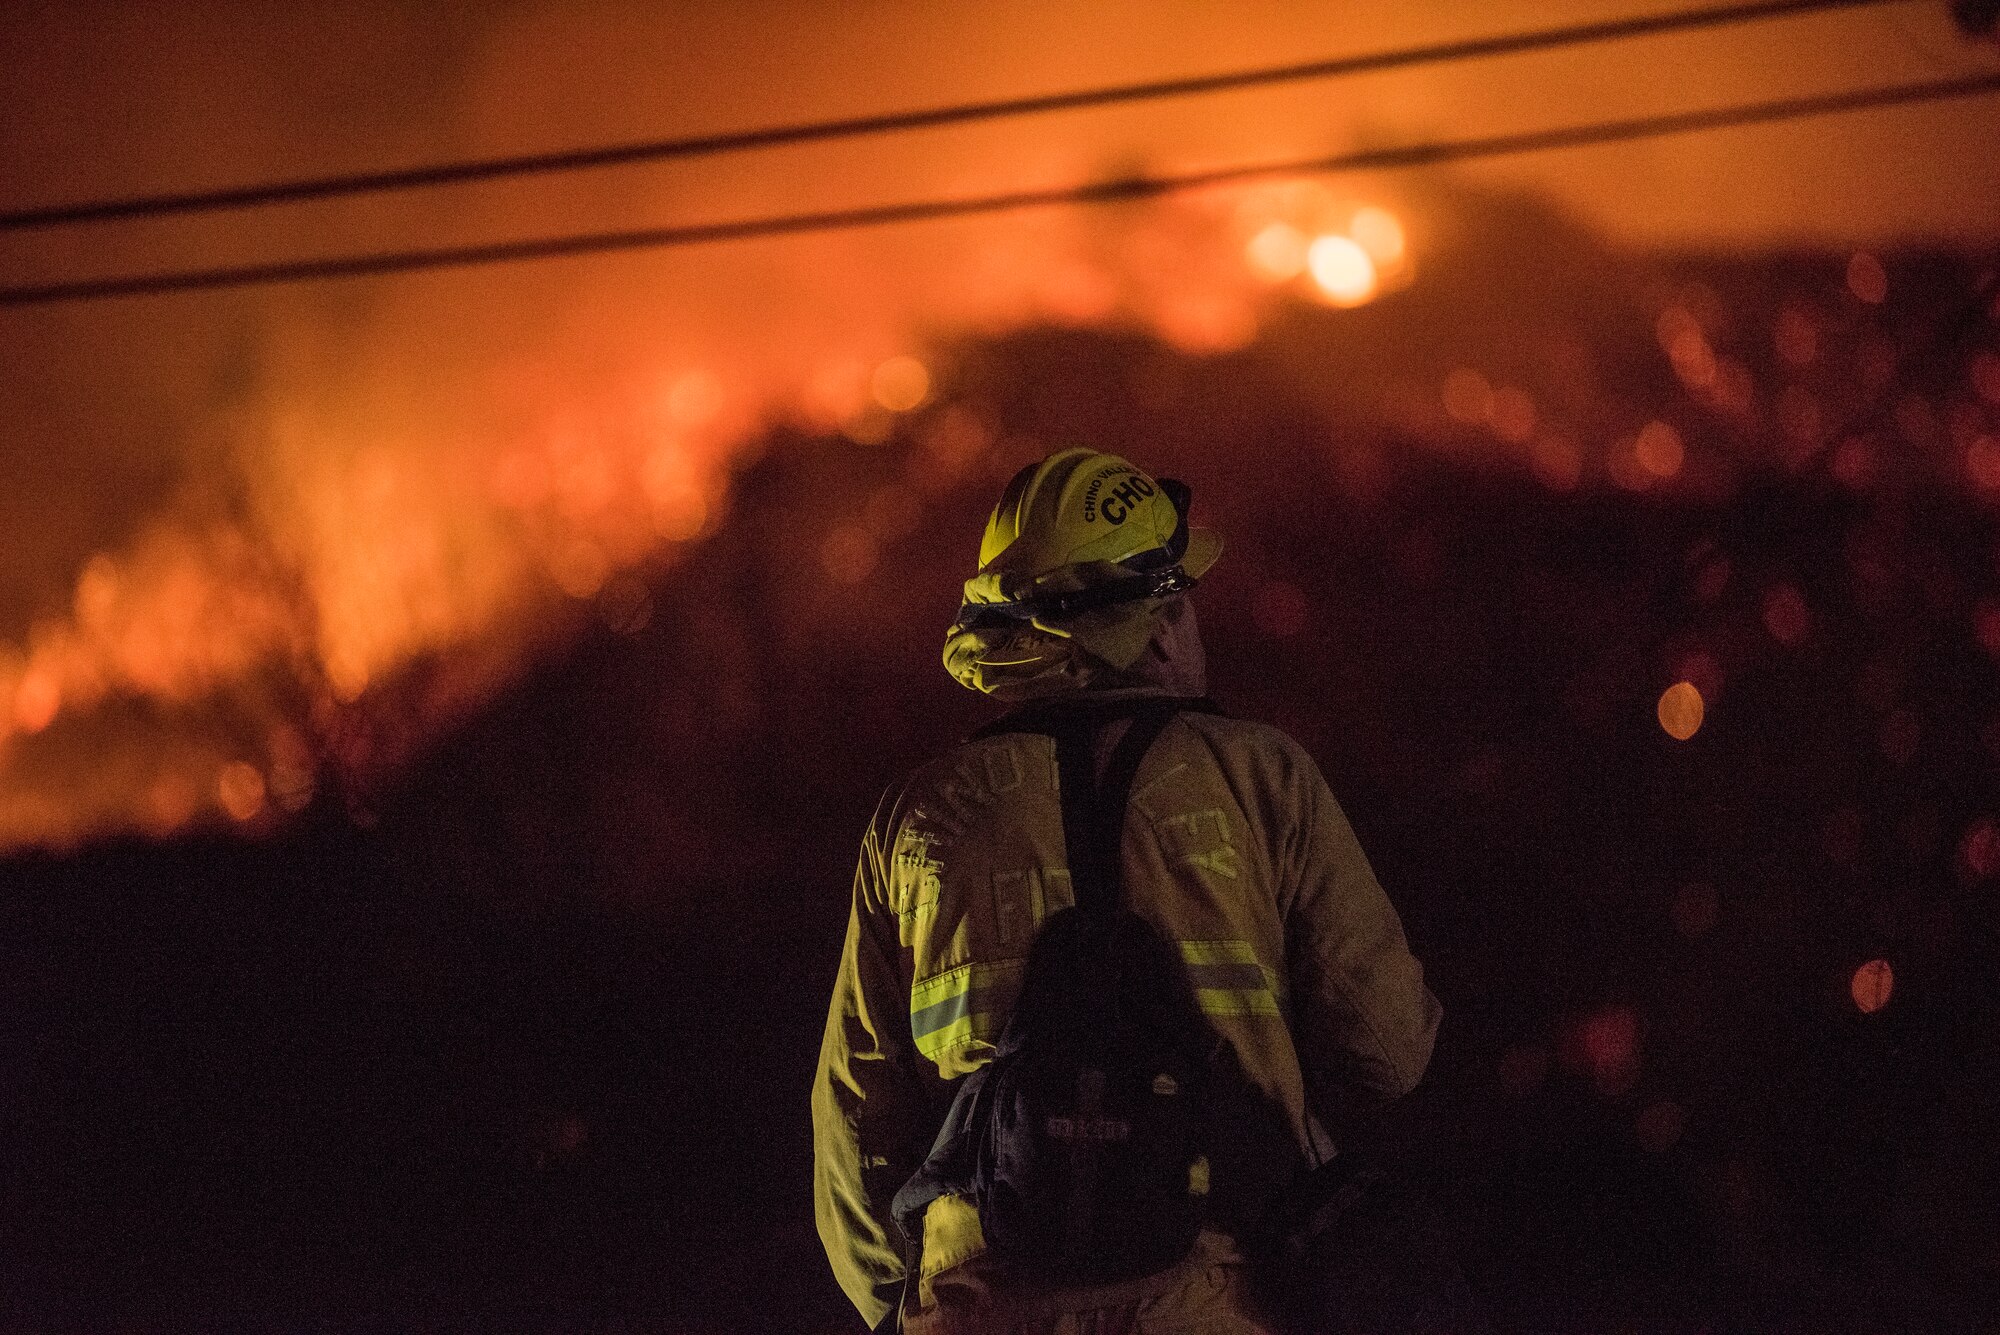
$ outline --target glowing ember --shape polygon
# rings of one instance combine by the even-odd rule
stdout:
[[[1674,674],[1677,680],[1683,680],[1693,684],[1706,701],[1719,696],[1722,683],[1722,672],[1719,662],[1711,652],[1697,649],[1679,655],[1674,661]]]
[[[1318,290],[1331,305],[1349,307],[1364,304],[1377,294],[1378,278],[1376,264],[1366,250],[1350,237],[1327,234],[1314,240],[1307,250],[1307,264]]]
[[[1270,282],[1286,282],[1296,277],[1306,268],[1308,239],[1304,233],[1284,222],[1273,222],[1258,231],[1246,246],[1246,259],[1256,273]]]
[[[1812,614],[1799,590],[1788,582],[1775,586],[1767,592],[1763,601],[1762,618],[1764,626],[1774,639],[1789,648],[1796,648],[1806,640],[1812,628]]]
[[[1990,818],[1980,818],[1970,824],[1961,839],[1960,850],[1961,865],[1971,879],[1986,879],[2000,871],[2000,827]]]
[[[1853,255],[1847,268],[1847,285],[1856,298],[1871,305],[1880,305],[1886,300],[1888,285],[1887,274],[1879,259],[1864,250]]]
[[[1990,493],[2000,492],[2000,439],[1986,434],[1974,438],[1965,448],[1965,467],[1968,478],[1977,489]]]
[[[1881,1011],[1888,1003],[1894,986],[1893,970],[1885,959],[1873,959],[1861,965],[1855,970],[1850,983],[1850,994],[1857,1008],[1866,1015]]]
[[[1690,740],[1699,730],[1704,722],[1704,702],[1698,689],[1691,683],[1683,681],[1670,686],[1659,698],[1657,714],[1660,725],[1669,736],[1680,741]]]
[[[1628,1093],[1637,1082],[1640,1071],[1639,1041],[1640,1029],[1638,1015],[1628,1006],[1614,1006],[1597,1011],[1572,1026],[1565,1035],[1565,1063],[1591,1075],[1599,1092],[1607,1097],[1618,1097]]]
[[[587,615],[628,635],[655,621],[648,581],[726,517],[729,477],[776,427],[909,447],[864,506],[803,543],[827,583],[854,586],[877,575],[885,548],[915,533],[930,501],[967,482],[1030,428],[991,402],[950,402],[937,367],[905,354],[928,331],[1004,334],[1034,320],[1138,330],[1187,351],[1241,346],[1279,283],[1336,306],[1360,305],[1408,278],[1411,241],[1396,213],[1295,181],[1204,203],[1016,220],[951,237],[944,264],[889,236],[820,241],[747,257],[664,260],[644,302],[620,305],[633,270],[595,279],[543,271],[437,291],[384,284],[375,324],[274,338],[268,382],[231,415],[202,417],[200,487],[140,515],[113,550],[77,549],[72,587],[23,612],[0,660],[0,847],[125,829],[166,833],[225,816],[247,821],[304,806],[319,774],[395,763],[343,740],[391,714],[411,747],[437,735],[526,662],[537,636]],[[1359,367],[1356,383],[1384,386],[1385,422],[1457,448],[1453,423],[1517,447],[1492,453],[1559,493],[1610,479],[1637,492],[1680,477],[1689,491],[1732,482],[1730,450],[1756,461],[1769,427],[1830,454],[1834,475],[1853,487],[1890,479],[1908,453],[1946,462],[1987,495],[2000,497],[2000,453],[1985,404],[2000,403],[2000,356],[1966,353],[1964,382],[1930,386],[1895,418],[1917,451],[1818,437],[1847,411],[1840,375],[1880,388],[1904,352],[1887,318],[1819,308],[1824,288],[1757,312],[1732,310],[1698,283],[1659,299],[1654,334],[1694,404],[1626,378],[1600,332],[1577,327],[1537,347],[1470,341],[1423,356]],[[1247,611],[1261,634],[1284,639],[1314,627],[1307,595],[1269,572],[1253,577]],[[1719,678],[1682,654],[1665,663],[1678,684],[1661,697],[1661,726],[1683,741],[1696,733]],[[1818,625],[1795,589],[1752,604],[1779,643],[1802,644]],[[1887,270],[1864,254],[1845,266],[1858,298],[1886,301]],[[823,309],[794,321],[785,302],[739,300],[747,290],[817,291]],[[1719,617],[1729,566],[1718,554],[1697,577],[1695,596]],[[112,737],[115,763],[96,763],[96,728],[115,735],[127,713],[165,722]],[[1794,383],[1752,381],[1773,351]],[[1436,579],[1443,557],[1410,560],[1412,578]],[[1885,751],[1901,756],[1914,722],[1885,733]],[[821,281],[831,272],[857,275],[835,302]],[[398,694],[415,667],[425,683],[418,702]],[[1696,455],[1668,419],[1701,431]]]
[[[1669,424],[1658,420],[1647,424],[1639,433],[1634,443],[1633,452],[1638,463],[1646,472],[1659,479],[1670,479],[1680,472],[1685,458],[1685,452],[1679,433]]]
[[[603,586],[610,573],[609,560],[598,545],[585,538],[576,538],[562,545],[550,560],[550,573],[557,585],[572,598],[585,599],[593,597]]]
[[[875,370],[870,381],[874,401],[889,412],[901,413],[917,408],[927,400],[931,391],[931,377],[923,363],[911,356],[897,356],[882,362]]]
[[[1984,651],[1997,662],[2000,662],[2000,599],[1983,599],[1975,607],[1972,620],[1974,637]]]
[[[1404,227],[1394,214],[1378,206],[1368,206],[1357,211],[1349,227],[1349,234],[1381,269],[1396,268],[1405,258],[1407,243]]]
[[[1989,403],[2000,406],[2000,355],[1989,351],[1980,351],[1972,360],[1969,370],[1969,380],[1976,392]]]
[[[222,809],[233,819],[239,822],[251,821],[264,810],[267,792],[266,781],[260,771],[249,763],[237,761],[224,766],[219,775],[217,785],[217,796]]]
[[[1708,392],[1717,386],[1720,366],[1701,324],[1685,307],[1673,306],[1663,312],[1656,323],[1656,335],[1661,346],[1668,355],[1676,374],[1689,389]]]
[[[54,721],[61,707],[61,689],[53,669],[37,666],[22,677],[15,690],[14,705],[14,722],[24,733],[36,733],[46,728]]]

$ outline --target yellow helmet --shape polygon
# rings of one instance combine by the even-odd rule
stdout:
[[[981,624],[1028,623],[1060,635],[1073,617],[1122,604],[1167,597],[1193,587],[1219,556],[1222,543],[1212,530],[1191,528],[1186,521],[1190,490],[1177,480],[1153,478],[1120,457],[1084,448],[1070,448],[1017,472],[990,516],[981,545],[979,572],[965,584],[965,598],[954,632]]]

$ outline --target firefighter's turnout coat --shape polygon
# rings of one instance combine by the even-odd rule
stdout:
[[[1036,733],[1000,733],[959,746],[887,793],[862,842],[847,933],[812,1096],[817,1224],[839,1282],[872,1326],[898,1301],[907,1264],[889,1203],[928,1152],[953,1081],[987,1061],[1006,1021],[1038,923],[1071,902],[1052,739]],[[1265,724],[1209,714],[1182,713],[1163,731],[1137,774],[1123,840],[1125,902],[1176,944],[1202,1012],[1234,1050],[1244,1075],[1278,1108],[1309,1163],[1331,1149],[1313,1111],[1314,1094],[1354,1089],[1392,1098],[1413,1088],[1427,1066],[1440,1013],[1392,907],[1312,758],[1286,734]],[[963,1262],[982,1248],[973,1234],[925,1246],[923,1275]]]

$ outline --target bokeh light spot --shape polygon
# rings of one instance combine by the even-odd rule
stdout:
[[[306,763],[281,762],[273,764],[267,783],[271,796],[284,810],[295,813],[304,809],[311,801],[317,787],[313,769]]]
[[[1985,880],[2000,870],[2000,828],[1992,818],[1982,817],[1970,823],[1961,840],[1959,854],[1962,867],[1970,879]]]
[[[1639,465],[1656,478],[1667,479],[1679,474],[1684,462],[1685,452],[1680,435],[1670,424],[1657,420],[1648,423],[1638,434],[1634,443],[1634,454]]]
[[[579,600],[593,597],[603,585],[610,572],[609,560],[599,546],[587,539],[578,538],[562,545],[550,560],[550,571],[558,586],[568,595]]]
[[[1664,731],[1676,740],[1685,741],[1691,739],[1703,725],[1705,708],[1703,699],[1697,688],[1691,682],[1681,681],[1667,688],[1659,698],[1657,709],[1658,720]]]
[[[632,574],[621,574],[608,582],[598,596],[598,610],[607,627],[620,634],[633,635],[643,631],[650,622],[654,611],[653,598],[644,581]]]
[[[1246,260],[1254,271],[1269,282],[1284,282],[1296,277],[1306,268],[1308,241],[1304,233],[1286,222],[1273,222],[1258,231],[1246,245]]]
[[[905,355],[890,358],[876,367],[871,379],[871,390],[875,402],[888,411],[898,413],[911,411],[924,403],[931,393],[931,376],[924,364],[916,358]]]
[[[2000,406],[2000,355],[1990,351],[1981,351],[1973,357],[1969,367],[1969,380],[1976,393],[1989,403]]]
[[[1590,1074],[1600,1093],[1608,1097],[1617,1097],[1630,1091],[1639,1076],[1639,1023],[1637,1014],[1630,1007],[1614,1006],[1594,1012],[1573,1030],[1573,1044],[1580,1063]]]
[[[1673,674],[1676,680],[1684,680],[1694,685],[1705,701],[1717,698],[1720,693],[1723,677],[1720,663],[1712,653],[1703,649],[1692,649],[1678,655],[1673,662]]]
[[[696,427],[708,424],[720,414],[724,403],[723,388],[718,378],[710,372],[695,369],[679,377],[667,392],[665,405],[669,417],[677,424],[686,427]]]
[[[199,803],[199,795],[195,786],[184,776],[177,774],[166,774],[157,779],[148,790],[142,819],[146,831],[158,838],[166,838],[176,833],[193,818]]]
[[[1968,478],[1979,490],[1989,493],[2000,493],[2000,439],[1990,435],[1979,435],[1967,444],[1965,452],[1965,467]]]
[[[1850,982],[1850,994],[1857,1008],[1865,1014],[1872,1014],[1880,1011],[1888,1004],[1894,985],[1893,969],[1885,959],[1873,959],[1862,964],[1855,971]]]
[[[47,669],[36,668],[24,675],[17,685],[14,702],[14,721],[23,733],[39,733],[52,723],[60,711],[62,699],[61,688],[54,674]]]
[[[654,531],[662,538],[671,542],[687,542],[700,535],[707,524],[709,513],[708,505],[700,494],[690,491],[671,501],[655,501],[652,513]]]
[[[120,588],[118,570],[112,558],[99,552],[87,562],[78,579],[73,600],[76,619],[80,626],[91,629],[103,629],[109,622],[117,604]]]
[[[327,654],[324,665],[327,683],[336,700],[344,704],[352,704],[365,693],[370,683],[370,669],[359,647],[344,646]]]
[[[1834,452],[1830,468],[1835,479],[1848,489],[1858,491],[1866,487],[1873,474],[1874,464],[1872,453],[1859,439],[1849,439],[1841,443]]]
[[[1700,322],[1683,306],[1671,306],[1662,312],[1656,323],[1656,336],[1663,350],[1667,353],[1677,375],[1689,389],[1707,391],[1717,386],[1719,365]]]
[[[1316,238],[1307,249],[1307,263],[1317,288],[1329,303],[1341,307],[1357,306],[1368,301],[1376,294],[1378,283],[1376,264],[1365,249],[1350,237],[1329,235]]]
[[[253,819],[263,811],[266,800],[266,782],[261,772],[247,762],[237,761],[226,765],[221,769],[217,783],[217,796],[222,809],[233,819],[239,822],[246,822]]]
[[[1867,251],[1858,251],[1850,259],[1846,273],[1847,286],[1856,298],[1870,305],[1879,305],[1887,299],[1888,283],[1886,271],[1878,258]]]
[[[1407,237],[1402,223],[1392,212],[1379,206],[1365,206],[1356,212],[1349,226],[1349,234],[1380,268],[1391,269],[1401,263],[1407,251]]]
[[[1975,607],[1972,618],[1973,632],[1976,641],[1989,657],[2000,662],[2000,600],[1985,598]]]
[[[1781,583],[1768,590],[1762,603],[1761,618],[1767,631],[1775,640],[1789,648],[1796,648],[1806,640],[1812,629],[1812,615],[1800,591],[1790,583]]]

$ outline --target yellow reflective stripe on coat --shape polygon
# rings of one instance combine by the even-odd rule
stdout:
[[[997,1037],[1020,986],[1024,960],[1017,959],[985,963],[970,963],[914,985],[911,991],[911,1030],[917,1049],[933,1062],[943,1053],[976,1040],[990,1040]]]
[[[1276,995],[1276,979],[1273,971],[1262,964],[1249,942],[1237,940],[1181,941],[1178,947],[1198,1004],[1203,1014],[1213,1016],[1280,1016]]]

